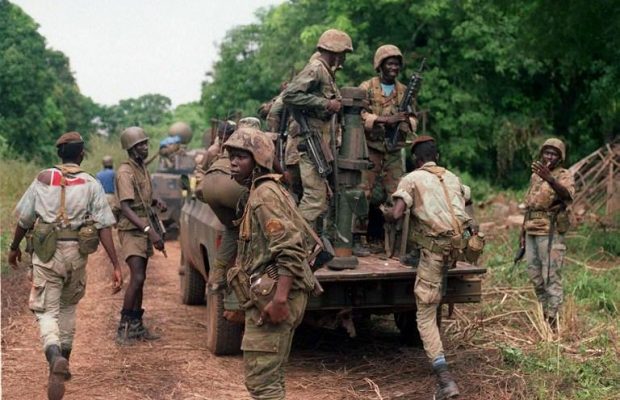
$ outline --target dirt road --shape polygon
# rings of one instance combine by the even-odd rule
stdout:
[[[116,346],[114,339],[123,294],[111,295],[108,277],[111,268],[101,249],[89,259],[87,292],[78,309],[77,333],[71,363],[73,379],[67,383],[66,400],[103,399],[111,400],[122,399],[248,399],[243,383],[242,356],[214,357],[206,348],[205,307],[181,306],[179,299],[178,261],[181,253],[177,242],[169,242],[167,260],[159,252],[150,262],[144,296],[145,322],[162,336],[162,340],[125,347]],[[297,334],[287,373],[288,399],[432,399],[434,380],[422,349],[401,346],[391,321],[387,318],[372,319],[372,326],[356,339],[350,339],[342,332],[302,329]],[[24,273],[15,278],[3,281],[2,328],[2,399],[44,399],[46,394],[47,365],[40,347],[36,322],[27,308],[28,283]],[[500,361],[496,353],[467,347],[459,348],[447,338],[447,355],[465,399],[507,399],[511,397],[509,389],[484,372]]]

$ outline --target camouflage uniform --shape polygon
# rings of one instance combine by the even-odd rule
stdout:
[[[359,87],[367,91],[370,102],[369,110],[362,110],[361,115],[364,125],[369,154],[369,159],[373,164],[373,170],[363,171],[362,182],[366,195],[372,204],[379,205],[387,198],[388,200],[397,187],[399,179],[405,174],[401,157],[401,150],[405,145],[405,143],[413,140],[416,123],[415,119],[410,118],[409,122],[401,123],[399,129],[397,146],[391,151],[387,150],[385,141],[386,135],[386,127],[382,124],[375,124],[376,119],[380,116],[388,116],[397,114],[399,105],[406,91],[406,86],[396,80],[393,92],[389,95],[385,95],[381,86],[381,81],[378,76],[362,83]]]
[[[29,300],[29,306],[38,321],[44,350],[53,345],[58,345],[64,352],[71,351],[75,330],[77,304],[85,294],[87,256],[80,253],[77,238],[77,231],[85,222],[87,215],[95,222],[95,228],[100,229],[112,226],[115,222],[112,212],[108,204],[102,187],[96,179],[84,172],[75,164],[64,164],[41,171],[17,204],[15,212],[20,226],[25,229],[30,229],[36,224],[50,224],[55,222],[59,214],[61,190],[62,170],[66,173],[65,215],[70,225],[59,230],[56,251],[51,260],[44,262],[34,253],[32,257],[33,268],[32,287]]]
[[[443,278],[448,268],[455,264],[455,250],[463,246],[462,234],[471,218],[465,210],[465,203],[470,194],[470,189],[461,183],[458,177],[444,168],[438,166],[433,162],[427,162],[420,168],[408,174],[402,178],[392,199],[401,198],[411,210],[411,219],[419,223],[418,228],[422,235],[415,240],[422,248],[414,289],[417,311],[417,324],[424,346],[425,352],[431,361],[444,356],[443,348],[436,321],[438,306],[441,302],[443,290]],[[452,206],[446,202],[446,196],[438,175],[442,175]]]
[[[145,206],[150,206],[152,201],[152,188],[150,175],[145,165],[141,165],[130,159],[129,159],[120,165],[117,171],[115,183],[116,187],[116,198],[117,204],[121,204],[122,201],[129,200],[131,201],[130,207],[140,218],[144,225],[148,225],[147,211]],[[122,213],[120,213],[117,228],[124,258],[126,260],[131,256],[138,256],[144,258],[150,258],[153,254],[153,246],[147,233],[143,232],[140,228],[136,226]]]
[[[326,110],[327,100],[340,98],[340,93],[334,79],[334,74],[328,65],[320,59],[315,59],[307,64],[305,68],[295,77],[282,94],[282,100],[286,106],[302,110],[307,119],[309,129],[320,133],[326,147],[330,148],[330,134],[329,130],[331,114]],[[302,216],[312,225],[328,209],[327,194],[327,182],[318,173],[314,165],[306,152],[302,151],[299,154],[299,164],[301,180],[303,185],[303,193],[299,207]],[[295,130],[299,132],[298,126]],[[298,136],[293,134],[292,138]]]
[[[550,252],[549,248],[550,225],[553,209],[557,209],[558,200],[557,195],[553,188],[537,174],[533,173],[530,180],[530,186],[526,195],[525,202],[527,209],[524,227],[526,234],[526,258],[528,266],[527,270],[539,301],[542,306],[545,317],[554,319],[563,300],[563,292],[560,273],[566,251],[566,246],[564,242],[564,234],[568,228],[568,216],[565,211],[560,211],[555,218],[555,223]],[[570,171],[558,166],[551,171],[552,177],[562,186],[568,190],[572,198],[575,194],[574,179]],[[565,156],[562,142],[553,146],[560,151],[563,160]],[[553,139],[544,143],[544,147]]]

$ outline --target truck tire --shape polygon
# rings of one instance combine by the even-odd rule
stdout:
[[[181,258],[181,269],[179,273],[180,277],[181,299],[182,304],[189,305],[200,305],[205,304],[205,295],[206,283],[204,278],[198,271],[191,267],[182,253]]]
[[[421,337],[417,327],[417,322],[416,311],[407,311],[405,312],[398,312],[394,313],[394,318],[396,325],[400,332],[402,342],[406,345],[410,346],[421,347],[423,345]]]
[[[239,323],[232,323],[225,319],[223,315],[224,311],[224,301],[222,293],[209,293],[207,297],[207,348],[215,355],[232,355],[241,353],[241,344],[243,329],[243,325]]]

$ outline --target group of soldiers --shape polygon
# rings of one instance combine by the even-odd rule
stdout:
[[[308,132],[319,135],[322,147],[329,148],[342,100],[334,78],[337,70],[343,67],[347,53],[354,51],[350,36],[332,28],[321,35],[312,59],[275,100],[267,118],[271,132],[281,123],[282,110],[291,110],[293,118],[285,120],[289,134],[284,167],[277,162],[275,138],[261,129],[261,121],[249,116],[236,124],[220,123],[216,141],[197,164],[196,198],[209,204],[226,229],[214,264],[210,269],[208,290],[215,293],[232,289],[244,311],[245,329],[242,342],[246,387],[253,399],[285,399],[284,370],[295,328],[301,323],[310,292],[317,292],[318,284],[312,270],[328,247],[321,237],[332,189],[305,145]],[[50,365],[48,398],[61,399],[64,393],[64,381],[70,376],[68,362],[75,330],[75,308],[85,289],[85,264],[90,249],[83,249],[83,227],[94,227],[112,262],[114,287],[120,290],[123,280],[109,228],[116,223],[124,257],[131,273],[122,308],[117,335],[118,342],[157,339],[142,323],[142,292],[148,260],[155,249],[163,249],[163,240],[146,216],[150,207],[166,208],[152,196],[149,174],[144,165],[148,155],[148,138],[141,127],[129,127],[121,135],[121,143],[129,158],[118,169],[115,180],[118,220],[114,217],[101,186],[79,167],[84,155],[82,138],[75,132],[64,134],[56,141],[62,164],[41,171],[16,207],[18,222],[8,259],[13,267],[21,256],[20,241],[33,228],[33,286],[29,304],[39,323],[44,350]],[[365,172],[362,185],[371,205],[388,204],[382,215],[388,223],[409,217],[415,227],[415,246],[421,250],[414,289],[419,333],[438,383],[436,399],[456,398],[460,392],[448,368],[437,324],[437,314],[445,284],[444,275],[478,234],[470,209],[471,191],[455,174],[438,165],[437,140],[427,135],[415,137],[417,123],[414,114],[397,110],[405,86],[396,80],[403,66],[403,55],[395,45],[380,46],[373,61],[378,75],[359,86],[367,91],[369,102],[361,114],[372,168]],[[532,180],[526,199],[527,211],[522,238],[527,250],[528,271],[550,325],[557,326],[558,308],[562,301],[560,270],[565,249],[563,238],[566,209],[574,194],[574,184],[569,172],[560,165],[565,159],[564,143],[552,138],[541,147],[541,158],[532,165]],[[410,144],[415,170],[405,175],[399,150]],[[396,147],[386,145],[385,134],[397,131]],[[293,171],[299,170],[297,185]]]

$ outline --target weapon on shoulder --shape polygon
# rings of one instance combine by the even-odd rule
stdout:
[[[280,118],[278,132],[278,136],[276,145],[277,149],[277,154],[278,162],[283,171],[286,171],[286,164],[285,155],[286,145],[288,137],[288,128],[289,112],[287,107],[283,107],[283,109]]]
[[[406,112],[411,113],[411,103],[416,98],[421,86],[422,80],[422,73],[426,59],[423,57],[419,70],[413,73],[406,88],[405,93],[399,105],[398,110],[400,112]],[[395,124],[386,135],[386,141],[387,149],[391,151],[395,149],[398,142],[399,124]]]
[[[323,150],[322,139],[317,132],[311,131],[307,122],[306,116],[298,110],[292,109],[291,112],[294,118],[300,126],[301,135],[303,139],[302,145],[306,148],[302,150],[307,152],[310,159],[316,168],[318,173],[322,178],[326,178],[332,171],[332,168]]]
[[[165,239],[166,229],[161,221],[152,207],[147,207],[147,215],[149,223],[152,229],[159,234],[163,242]],[[162,250],[163,255],[167,258],[167,253],[164,247]]]

